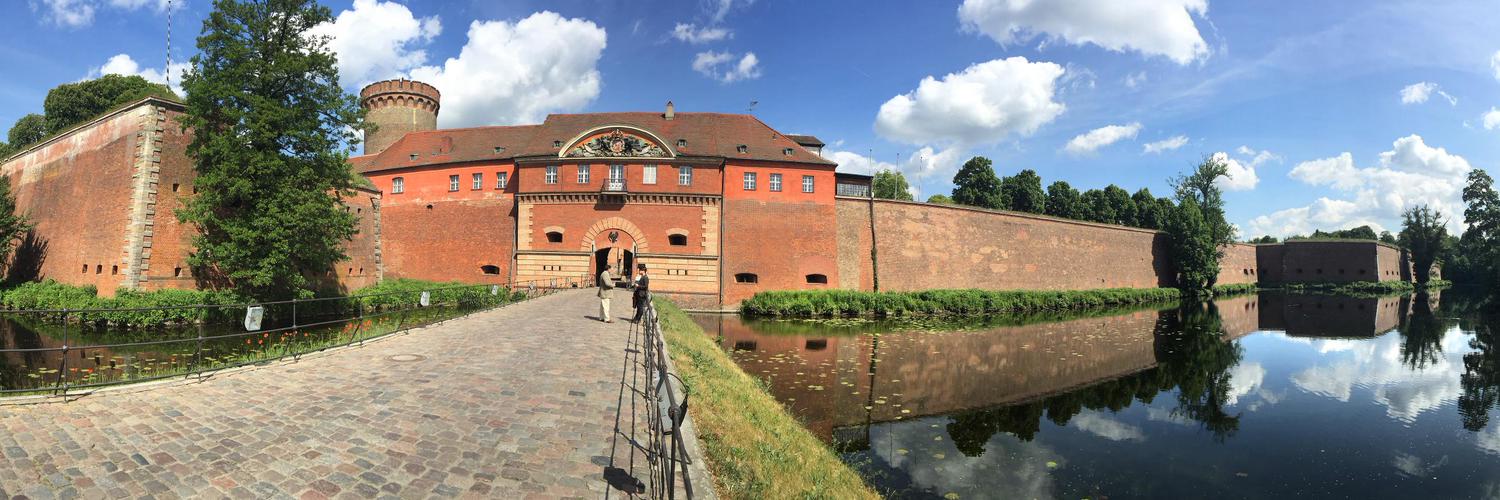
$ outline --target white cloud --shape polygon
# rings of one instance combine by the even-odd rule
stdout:
[[[1394,141],[1392,150],[1380,154],[1378,166],[1365,168],[1357,167],[1351,154],[1347,152],[1335,157],[1301,162],[1290,171],[1289,177],[1310,185],[1325,186],[1346,194],[1348,199],[1320,198],[1310,205],[1283,210],[1251,219],[1249,225],[1252,233],[1279,236],[1308,233],[1316,229],[1343,229],[1368,224],[1379,230],[1396,226],[1402,211],[1411,207],[1425,204],[1449,217],[1449,232],[1460,232],[1463,206],[1460,196],[1471,166],[1463,157],[1449,153],[1444,148],[1427,146],[1419,135],[1411,135]]]
[[[467,33],[468,40],[456,58],[449,58],[440,66],[424,66],[411,70],[413,78],[436,86],[444,95],[438,126],[445,128],[492,124],[537,123],[549,112],[579,110],[600,94],[602,80],[597,66],[607,41],[606,30],[590,21],[563,17],[550,11],[542,11],[517,21],[473,21]]]
[[[914,144],[949,144],[972,145],[996,142],[1012,134],[1029,135],[1062,113],[1066,106],[1053,100],[1057,81],[1065,72],[1061,66],[1048,62],[1029,62],[1025,57],[1012,57],[973,65],[958,73],[945,75],[940,81],[930,76],[923,79],[914,91],[893,97],[880,107],[874,127],[879,134],[889,139]]]
[[[958,169],[964,150],[953,148],[937,151],[930,147],[923,147],[909,155],[898,164],[879,160],[856,153],[847,151],[825,149],[823,156],[838,164],[837,171],[870,175],[882,170],[894,170],[902,172],[911,182],[930,178],[947,179]]]
[[[1486,130],[1492,130],[1500,127],[1500,110],[1492,106],[1489,111],[1483,114],[1481,118],[1483,126]]]
[[[742,6],[752,4],[755,0],[702,0],[705,11],[714,25],[724,20],[731,8],[738,4]]]
[[[182,74],[188,70],[191,65],[187,62],[175,62],[168,69],[154,68],[143,68],[130,55],[121,53],[111,57],[101,66],[93,69],[89,73],[88,78],[95,78],[107,74],[114,74],[128,76],[138,76],[153,83],[163,84],[167,83],[167,75],[171,77],[171,89],[179,95],[183,94],[181,87],[182,79]]]
[[[185,1],[180,1],[170,4],[167,0],[42,0],[44,19],[59,26],[74,28],[84,27],[92,24],[98,7],[102,4],[106,4],[110,7],[128,10],[134,10],[150,6],[158,12],[163,12],[170,8],[174,10],[181,9]],[[33,10],[37,10],[37,4],[32,1],[31,6]]]
[[[694,24],[682,23],[678,23],[670,35],[677,40],[693,44],[697,44],[721,41],[732,37],[733,35],[729,29],[721,27],[707,26],[699,27]]]
[[[1490,57],[1490,66],[1494,74],[1495,79],[1500,82],[1500,50],[1498,50]]]
[[[1405,87],[1400,91],[1401,101],[1404,104],[1416,104],[1425,103],[1434,92],[1449,102],[1451,106],[1456,106],[1457,102],[1457,98],[1439,89],[1438,85],[1434,83],[1424,81],[1409,85]]]
[[[1160,153],[1166,151],[1179,149],[1189,141],[1188,137],[1182,135],[1178,135],[1166,139],[1145,144],[1143,147],[1143,154],[1150,153]]]
[[[1219,178],[1215,183],[1222,189],[1228,191],[1241,191],[1252,190],[1258,185],[1259,179],[1254,166],[1242,163],[1223,152],[1216,152],[1211,157],[1222,162],[1227,166],[1227,176]]]
[[[1145,70],[1125,76],[1124,83],[1127,88],[1134,89],[1143,84],[1147,81],[1147,74]]]
[[[1436,83],[1426,82],[1419,82],[1405,87],[1400,91],[1401,101],[1404,104],[1414,104],[1423,103],[1428,100],[1430,95],[1437,87]]]
[[[1368,392],[1373,401],[1385,407],[1387,416],[1402,423],[1411,424],[1424,413],[1451,406],[1463,392],[1460,383],[1465,371],[1462,355],[1468,352],[1467,337],[1454,329],[1441,336],[1439,358],[1420,369],[1412,369],[1403,363],[1401,334],[1388,334],[1372,340],[1315,340],[1314,345],[1322,353],[1341,353],[1336,356],[1324,356],[1329,362],[1307,368],[1291,376],[1292,383],[1302,391],[1347,402],[1359,391]],[[1482,436],[1478,446],[1485,447]]]
[[[707,51],[696,54],[692,66],[694,70],[708,77],[724,83],[731,83],[737,81],[759,78],[761,74],[758,62],[758,57],[752,52],[747,52],[735,62],[736,56],[728,52]]]
[[[341,84],[355,89],[376,80],[398,77],[427,62],[427,52],[412,47],[429,42],[441,33],[441,24],[437,16],[418,18],[404,5],[391,1],[367,0],[355,0],[351,9],[340,12],[334,21],[317,26],[311,31],[316,35],[330,36],[329,48],[337,54]]]
[[[1081,0],[1059,1],[1009,0],[965,0],[957,12],[964,29],[982,33],[1002,44],[1022,43],[1043,34],[1055,39],[1078,45],[1093,44],[1114,51],[1136,50],[1144,54],[1164,56],[1181,65],[1209,56],[1209,49],[1194,23],[1193,16],[1205,17],[1208,7],[1208,0]]]
[[[1131,441],[1142,442],[1146,440],[1144,432],[1138,427],[1119,421],[1102,412],[1095,410],[1085,410],[1069,421],[1069,425],[1078,429],[1112,441]]]
[[[1110,125],[1094,129],[1088,132],[1074,137],[1065,145],[1064,150],[1071,154],[1078,155],[1090,154],[1105,146],[1109,145],[1124,139],[1134,139],[1141,128],[1141,124],[1136,122],[1123,125]]]
[[[44,7],[44,18],[57,25],[74,28],[89,26],[93,21],[96,6],[88,0],[42,0]]]

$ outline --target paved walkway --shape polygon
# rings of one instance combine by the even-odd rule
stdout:
[[[598,307],[592,290],[574,290],[470,316],[354,348],[289,363],[218,375],[205,381],[126,393],[97,393],[72,402],[0,407],[0,498],[22,495],[35,499],[81,497],[371,498],[375,497],[620,498],[603,480],[603,467],[609,463],[629,322],[606,325],[593,319]],[[617,316],[631,312],[623,292],[614,301]],[[397,355],[418,355],[419,361],[394,361]]]

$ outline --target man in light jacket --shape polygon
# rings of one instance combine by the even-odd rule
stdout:
[[[600,320],[607,323],[612,323],[613,321],[610,315],[610,292],[614,288],[613,277],[610,273],[611,266],[606,263],[597,278],[598,296],[600,300]]]

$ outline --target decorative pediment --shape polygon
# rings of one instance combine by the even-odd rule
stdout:
[[[575,141],[560,156],[571,158],[669,158],[673,155],[661,145],[660,141],[643,132],[619,127],[609,127],[602,130],[595,130],[585,134]]]

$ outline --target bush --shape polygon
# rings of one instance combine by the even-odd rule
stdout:
[[[421,291],[430,291],[430,304],[435,305],[452,305],[465,308],[498,305],[524,298],[525,293],[501,285],[498,294],[492,296],[490,286],[469,284],[457,282],[438,282],[409,279],[386,280],[374,285],[356,291],[350,295],[366,308],[379,310],[419,307]]]
[[[95,286],[77,286],[58,283],[52,280],[23,283],[0,294],[0,305],[11,310],[56,310],[85,311],[66,314],[59,312],[39,313],[46,319],[74,321],[85,323],[102,323],[140,327],[213,321],[237,317],[227,308],[204,307],[196,308],[176,307],[196,305],[225,305],[241,303],[241,299],[231,292],[217,291],[175,290],[171,289],[150,291],[119,289],[114,297],[99,297]],[[134,310],[169,306],[170,309]]]
[[[823,317],[868,315],[882,317],[933,315],[964,315],[1029,313],[1180,300],[1182,293],[1174,288],[1154,288],[1148,289],[1119,288],[1081,291],[993,291],[970,289],[946,290],[929,290],[913,292],[869,292],[846,290],[776,291],[759,292],[741,304],[741,313],[750,316]]]

